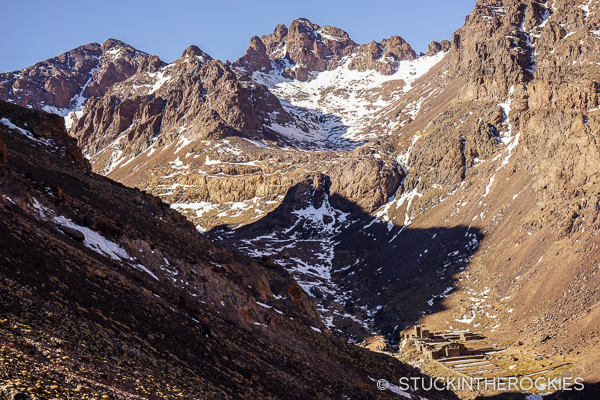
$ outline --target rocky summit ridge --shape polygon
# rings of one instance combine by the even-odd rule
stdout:
[[[213,242],[290,272],[326,329],[351,341],[360,341],[378,332],[398,344],[399,334],[419,323],[446,331],[476,330],[492,345],[504,347],[515,360],[531,357],[543,365],[562,365],[561,375],[583,377],[588,384],[600,381],[600,360],[597,355],[599,310],[598,189],[599,76],[600,5],[590,0],[478,0],[465,22],[448,40],[431,43],[426,54],[419,55],[399,36],[358,46],[342,29],[317,25],[303,18],[276,27],[271,34],[253,37],[245,54],[232,64],[214,60],[193,45],[171,64],[144,62],[87,100],[84,107],[70,115],[69,135],[76,138],[93,171],[153,194],[182,214]],[[42,108],[48,103],[17,103],[26,78],[19,78],[0,94],[14,103]],[[547,373],[521,361],[511,366],[524,373]],[[409,360],[435,376],[439,371],[425,359]],[[43,67],[32,67],[27,74],[37,77]],[[509,375],[511,364],[500,364]],[[12,72],[11,79],[26,72]]]
[[[80,111],[87,99],[104,95],[110,86],[125,79],[142,70],[153,71],[164,64],[159,58],[137,50],[119,40],[109,39],[102,44],[94,43],[78,47],[57,57],[43,61],[25,69],[0,74],[0,98],[22,106],[51,112],[64,116],[73,111]]]
[[[394,73],[400,60],[412,60],[417,57],[415,52],[401,37],[395,36],[388,39],[384,39],[379,43],[374,41],[365,45],[358,45],[350,39],[349,34],[338,28],[330,26],[321,27],[304,18],[300,18],[291,22],[289,28],[282,24],[276,27],[273,33],[260,37],[256,36],[251,39],[250,45],[245,55],[236,62],[238,68],[250,74],[257,71],[268,72],[273,69],[270,60],[275,60],[279,64],[290,63],[284,70],[282,76],[306,82],[312,72],[320,72],[337,68],[342,58],[354,53],[358,55],[350,65],[350,69],[359,71],[376,70],[387,75]],[[429,55],[433,55],[443,47],[438,43],[434,41],[430,46]]]

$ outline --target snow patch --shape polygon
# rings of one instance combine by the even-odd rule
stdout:
[[[167,70],[168,66],[154,73],[150,73],[146,74],[151,78],[155,79],[153,84],[147,93],[149,95],[154,93],[160,89],[165,83],[167,83],[174,78],[171,76],[166,76],[165,73]]]
[[[1,118],[0,122],[9,128],[15,130],[24,135],[29,139],[37,143],[43,144],[47,146],[51,146],[54,147],[53,143],[52,143],[51,139],[37,138],[28,130],[26,130],[15,125],[7,118]]]

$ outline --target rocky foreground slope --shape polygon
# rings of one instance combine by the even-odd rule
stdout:
[[[416,376],[420,373],[390,357],[375,354],[334,337],[322,323],[312,301],[283,268],[233,252],[206,240],[188,221],[157,198],[136,189],[127,188],[92,172],[73,139],[66,135],[62,118],[0,102],[0,237],[1,265],[0,290],[2,317],[0,321],[1,383],[2,398],[121,399],[191,398],[220,399],[332,398],[385,399],[398,396],[392,392],[378,390],[373,379],[395,379],[396,375]],[[421,393],[414,398],[455,398],[451,393]]]

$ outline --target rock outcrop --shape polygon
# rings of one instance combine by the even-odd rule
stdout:
[[[425,56],[432,56],[438,54],[441,50],[441,52],[445,52],[449,50],[451,46],[450,42],[448,40],[444,40],[440,43],[436,42],[437,41],[432,41],[428,46],[428,50]]]
[[[272,68],[270,59],[267,53],[267,49],[260,37],[255,36],[250,39],[250,44],[244,55],[236,61],[235,67],[249,71],[254,71],[269,72]]]
[[[328,57],[339,56],[344,49],[354,44],[344,32],[340,42],[337,37],[327,35],[323,36],[320,32],[320,26],[312,23],[306,19],[302,18],[291,22],[286,39],[286,55],[290,60],[296,64],[296,68],[291,68],[284,71],[284,76],[295,78],[302,81],[307,80],[310,72],[317,71],[323,71],[327,69]]]
[[[533,77],[535,48],[532,44],[532,37],[531,29],[540,25],[548,10],[535,1],[494,1],[479,0],[473,11],[467,18],[463,27],[454,33],[451,42],[454,51],[448,68],[455,78],[461,76],[467,78],[461,90],[460,100],[501,100],[505,98],[511,85],[530,81]]]
[[[399,61],[408,60],[414,60],[417,56],[413,49],[400,36],[394,36],[378,43],[374,41],[368,44],[362,45],[355,50],[355,54],[349,65],[349,69],[363,72],[369,70],[375,70],[384,75],[390,75],[397,71]]]
[[[385,160],[373,157],[377,151],[366,146],[361,146],[343,158],[327,173],[331,182],[329,192],[332,197],[332,204],[343,210],[347,210],[346,204],[350,204],[368,213],[372,213],[390,200],[395,194],[405,173],[393,160]]]
[[[282,44],[286,39],[288,32],[288,28],[283,24],[278,24],[272,33],[268,35],[263,35],[261,39],[265,45],[269,57],[275,59],[282,58],[286,55],[280,51],[275,50],[283,48]]]

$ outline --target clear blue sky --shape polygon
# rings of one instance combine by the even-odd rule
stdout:
[[[214,58],[233,61],[243,55],[251,37],[270,33],[279,22],[288,25],[294,19],[304,17],[321,26],[332,25],[347,31],[355,42],[362,44],[396,35],[402,36],[417,52],[426,50],[427,44],[434,40],[450,39],[453,32],[463,25],[465,16],[474,8],[475,0],[348,0],[342,1],[314,0],[280,1],[268,0],[246,1],[236,0],[224,1],[150,0],[142,1],[114,0],[93,1],[87,0],[0,0],[0,13],[2,20],[0,27],[0,73],[23,68],[45,59],[56,56],[77,46],[93,42],[101,43],[111,37],[125,42],[140,50],[157,55],[166,62],[174,61],[189,45],[195,44]]]

